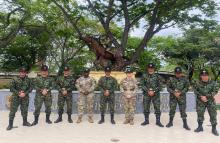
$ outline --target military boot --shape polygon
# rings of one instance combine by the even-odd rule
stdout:
[[[52,121],[50,119],[50,114],[47,114],[46,117],[46,123],[51,124],[52,124]]]
[[[62,122],[62,114],[59,114],[58,118],[57,119],[54,123],[57,123]]]
[[[202,127],[203,122],[198,122],[198,126],[197,129],[194,130],[194,132],[202,132],[203,130],[203,125]]]
[[[71,114],[68,114],[68,121],[69,123],[73,123],[73,121],[71,117]]]
[[[187,123],[187,119],[183,119],[183,128],[185,128],[187,130],[191,130],[188,125]]]
[[[23,117],[23,126],[27,126],[30,127],[32,125],[27,121],[27,117]]]
[[[144,126],[148,124],[149,124],[149,114],[144,114],[145,120],[143,123],[140,124],[143,126]]]
[[[212,125],[212,132],[215,136],[219,136],[219,134],[216,128],[216,125]]]
[[[9,124],[6,130],[11,130],[13,127],[13,122],[14,118],[9,118]]]
[[[166,126],[168,128],[173,126],[173,118],[175,117],[170,117],[169,122]]]
[[[38,124],[39,115],[35,115],[35,117],[34,122],[30,125],[33,126],[34,126]]]
[[[160,127],[164,127],[164,124],[163,126],[160,120],[160,115],[156,115],[156,125]]]
[[[77,124],[78,122],[78,124],[82,122],[82,116],[80,116],[82,115],[78,116],[78,118],[76,122]]]
[[[116,124],[114,118],[114,114],[111,114],[111,122],[112,124]]]
[[[94,123],[92,116],[88,116],[88,122],[90,123]]]
[[[105,122],[104,115],[105,114],[101,114],[101,120],[97,123],[99,124],[103,124]]]

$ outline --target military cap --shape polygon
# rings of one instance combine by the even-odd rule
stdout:
[[[202,69],[204,70],[201,70],[200,75],[201,76],[209,75],[208,71],[206,69]]]
[[[147,68],[155,68],[155,64],[153,63],[149,63],[147,66]]]
[[[64,66],[64,71],[69,71],[70,69],[70,67],[68,66]]]
[[[133,73],[133,70],[131,68],[127,68],[125,71],[125,73]]]
[[[46,65],[42,65],[41,67],[41,71],[48,71],[48,66]]]
[[[109,67],[105,67],[105,72],[110,72],[111,71],[111,67],[107,66]]]
[[[176,67],[174,70],[175,73],[182,73],[182,71],[181,67]]]
[[[20,66],[19,72],[27,72],[27,68],[23,66],[21,68]]]
[[[86,68],[84,71],[84,73],[89,73],[90,71],[90,69]]]

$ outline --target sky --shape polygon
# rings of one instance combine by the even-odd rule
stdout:
[[[177,36],[181,36],[182,32],[181,30],[176,27],[172,27],[167,29],[162,30],[155,35],[162,36],[170,36],[168,35]],[[131,35],[134,36],[139,37],[143,37],[145,31],[143,27],[144,26],[140,26],[140,28],[136,28],[131,31]],[[215,18],[215,20],[217,20],[220,25],[220,9]],[[0,0],[0,8],[1,8],[5,6],[1,5],[2,4],[4,0]],[[215,0],[218,4],[219,3],[220,6],[220,0]]]

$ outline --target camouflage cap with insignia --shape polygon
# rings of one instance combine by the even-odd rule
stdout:
[[[204,70],[201,70],[200,75],[201,76],[209,75],[208,71],[206,69],[202,69]]]
[[[105,69],[105,72],[110,72],[111,71],[111,67],[105,67],[104,71]]]
[[[181,67],[176,67],[174,70],[175,73],[182,73],[182,71]]]
[[[46,65],[42,65],[41,67],[41,71],[48,71],[48,66]]]
[[[147,66],[147,68],[155,68],[155,64],[153,63],[149,63]]]

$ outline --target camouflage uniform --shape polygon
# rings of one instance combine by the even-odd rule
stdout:
[[[161,111],[160,110],[160,92],[162,88],[161,84],[162,80],[162,78],[156,73],[151,74],[147,73],[143,76],[143,77],[140,82],[142,91],[143,91],[143,103],[144,111],[145,121],[140,125],[145,125],[149,124],[149,120],[150,108],[151,102],[153,103],[156,117],[156,125],[163,127],[163,126],[160,122]],[[155,68],[155,65],[151,63],[149,65],[148,63],[148,68]],[[153,91],[154,92],[154,96],[149,96],[148,93],[149,91]]]
[[[100,103],[100,110],[102,114],[104,114],[106,109],[107,103],[109,103],[109,107],[111,115],[112,114],[114,114],[115,98],[115,96],[114,91],[118,89],[118,85],[117,81],[114,77],[110,76],[111,77],[102,76],[104,77],[101,77],[98,83],[99,88],[101,92]],[[110,95],[108,96],[104,96],[104,92],[105,90],[109,90],[110,91]]]
[[[176,67],[174,71],[176,75],[174,76],[176,77],[171,77],[167,85],[167,89],[170,94],[170,114],[169,112],[170,118],[169,122],[166,126],[166,127],[170,127],[173,126],[173,119],[175,115],[176,109],[177,104],[178,104],[180,112],[183,122],[183,128],[187,129],[185,130],[190,130],[190,128],[188,126],[186,118],[187,117],[186,110],[186,92],[188,91],[189,87],[189,82],[186,78],[182,76],[182,70],[180,67]],[[175,96],[177,92],[178,94],[179,92],[180,96],[177,95],[177,97]]]
[[[57,79],[57,90],[59,91],[58,98],[58,113],[59,117],[58,117],[57,121],[54,122],[57,123],[61,121],[62,121],[62,115],[64,111],[64,106],[66,101],[67,107],[68,120],[71,124],[72,122],[71,116],[72,112],[72,92],[74,84],[74,78],[71,76],[62,76]],[[65,96],[63,93],[64,90],[68,91],[67,92],[67,93]]]
[[[131,121],[133,122],[135,112],[136,98],[136,92],[138,88],[137,86],[137,82],[136,79],[132,78],[131,79],[127,78],[124,78],[120,83],[120,89],[122,93],[124,106],[125,116],[126,121],[124,122],[125,124],[130,122]]]
[[[159,116],[161,115],[160,106],[160,92],[161,88],[160,79],[159,75],[155,73],[155,74],[152,75],[148,74],[144,75],[144,76],[141,80],[141,86],[143,93],[144,96],[143,97],[144,114],[150,114],[150,105],[152,100],[154,106],[155,114]],[[153,90],[155,93],[155,95],[151,97],[147,95],[149,90]]]
[[[97,123],[101,124],[104,123],[104,116],[106,109],[107,103],[110,103],[108,104],[110,111],[111,119],[111,123],[114,124],[115,124],[114,117],[114,112],[115,100],[115,96],[114,91],[118,90],[118,85],[117,81],[114,77],[110,76],[104,76],[99,79],[98,84],[99,90],[101,91],[100,104],[101,120]],[[105,70],[106,74],[108,72],[111,72],[111,68],[110,67],[106,67]],[[106,97],[105,93],[107,90],[109,93],[108,97],[107,95]]]
[[[86,77],[82,76],[80,78],[76,80],[76,87],[79,92],[78,101],[78,115],[81,120],[82,117],[84,112],[84,108],[86,105],[87,109],[87,113],[89,118],[92,118],[93,116],[93,105],[94,91],[96,86],[96,82],[94,78],[90,77]],[[89,93],[86,96],[85,92]]]
[[[15,79],[14,78],[10,84],[10,91],[13,93],[10,107],[9,120],[9,125],[7,129],[7,130],[11,130],[13,127],[13,122],[14,118],[20,104],[21,113],[23,118],[23,125],[26,126],[30,126],[30,123],[27,122],[28,111],[29,101],[29,94],[32,90],[32,84],[31,79],[30,79],[27,77],[22,78],[18,77],[20,78]],[[20,91],[24,91],[25,95],[24,97],[20,97],[19,94]]]
[[[177,103],[179,106],[179,108],[182,119],[186,119],[187,116],[186,111],[186,92],[187,92],[189,87],[189,83],[187,79],[184,77],[176,78],[175,76],[174,78],[170,78],[169,82],[167,86],[167,89],[170,94],[170,114],[169,112],[170,117],[174,117],[175,115]],[[175,90],[177,90],[181,92],[181,95],[178,99],[174,94]]]

